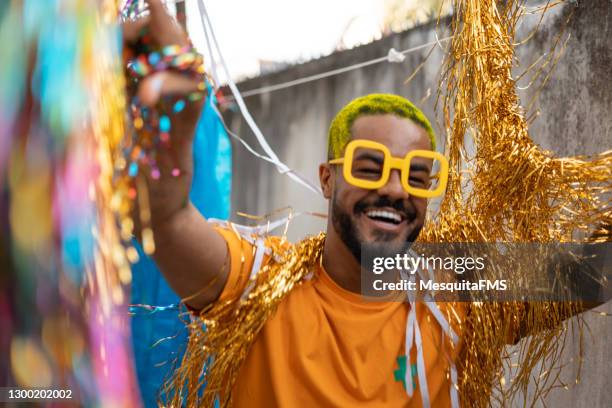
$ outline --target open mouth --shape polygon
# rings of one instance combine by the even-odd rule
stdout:
[[[391,210],[381,210],[371,209],[365,211],[365,215],[369,218],[375,221],[386,223],[393,225],[399,225],[405,218],[398,212]]]

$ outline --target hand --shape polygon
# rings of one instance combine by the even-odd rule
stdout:
[[[203,104],[203,100],[187,102],[184,109],[176,114],[168,107],[165,111],[170,120],[170,145],[161,145],[156,147],[155,157],[159,175],[155,169],[156,177],[152,176],[153,169],[141,164],[138,177],[143,177],[148,184],[149,200],[153,225],[158,224],[172,217],[177,211],[186,207],[191,184],[193,167],[192,144],[196,125],[200,116]],[[185,32],[179,25],[166,11],[160,0],[147,0],[150,15],[137,20],[125,23],[123,27],[124,45],[128,51],[141,52],[133,48],[147,35],[147,46],[157,50],[169,45],[188,46],[190,42]],[[197,91],[201,80],[177,71],[169,69],[159,72],[155,72],[138,81],[135,87],[130,87],[131,97],[137,94],[140,104],[153,109],[167,105],[168,100],[177,100]]]
[[[135,21],[128,22],[123,25],[124,44],[128,49],[142,37],[145,31],[152,42],[151,47],[160,49],[165,46],[171,45],[186,46],[190,45],[187,35],[177,22],[168,14],[160,0],[146,0],[149,6],[150,15]],[[176,72],[170,71],[165,71],[153,74],[141,81],[137,94],[142,104],[151,107],[155,105],[163,95],[184,96],[198,90],[198,81]]]

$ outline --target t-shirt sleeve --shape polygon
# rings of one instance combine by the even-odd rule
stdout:
[[[255,246],[247,240],[243,238],[235,231],[230,228],[225,228],[217,227],[216,230],[224,239],[227,245],[230,265],[227,280],[218,300],[221,301],[233,300],[241,296],[248,282],[254,259]]]

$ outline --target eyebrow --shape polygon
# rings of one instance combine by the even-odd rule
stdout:
[[[374,162],[379,165],[383,165],[383,157],[378,156],[371,153],[366,152],[362,152],[364,153],[358,154],[357,159],[360,160],[370,160]]]
[[[420,172],[418,171],[430,173],[431,171],[431,169],[427,166],[423,164],[414,163],[416,164],[410,164],[410,172]]]

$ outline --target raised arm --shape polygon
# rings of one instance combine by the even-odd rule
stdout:
[[[201,309],[218,298],[226,281],[229,268],[228,252],[225,240],[204,218],[188,200],[193,174],[193,163],[192,146],[195,129],[203,106],[201,102],[188,102],[182,111],[171,114],[170,146],[160,146],[157,151],[157,164],[160,172],[158,180],[152,178],[150,169],[143,168],[136,181],[147,185],[149,206],[151,211],[151,223],[156,247],[154,259],[173,290],[192,308]],[[150,12],[148,17],[124,25],[125,46],[129,48],[141,35],[147,35],[156,46],[177,45],[184,46],[189,44],[187,36],[181,28],[168,14],[159,0],[147,0]],[[163,95],[180,97],[197,90],[198,81],[175,72],[163,71],[149,76],[142,80],[134,91],[143,105],[155,106]]]

